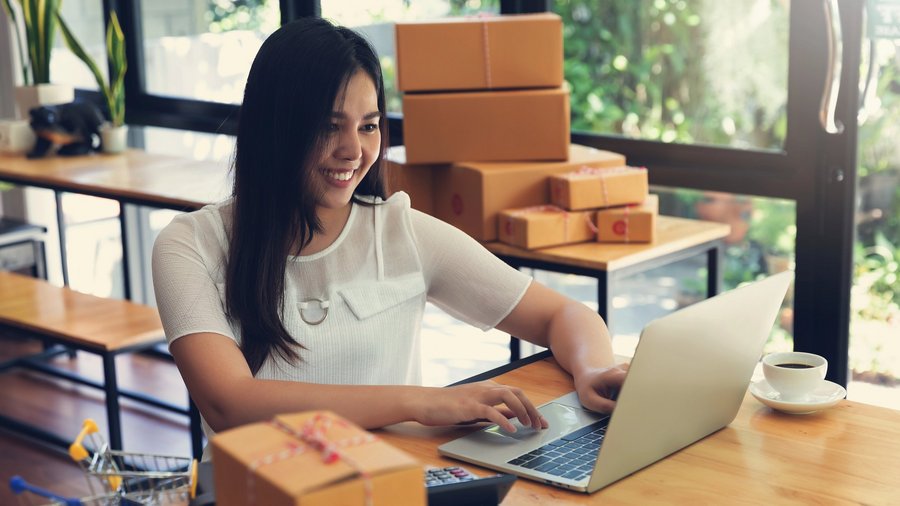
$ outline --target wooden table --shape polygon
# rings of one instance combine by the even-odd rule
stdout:
[[[225,164],[220,162],[198,161],[167,155],[152,154],[139,150],[129,150],[119,155],[96,154],[87,156],[65,157],[56,156],[32,160],[19,156],[0,155],[0,180],[21,185],[46,188],[59,192],[69,192],[106,198],[126,203],[178,210],[194,210],[227,197],[231,191],[232,178]]]
[[[725,237],[730,233],[730,226],[719,223],[664,216],[659,216],[657,223],[657,240],[651,243],[616,244],[589,242],[535,250],[527,250],[499,242],[486,243],[486,248],[514,268],[530,268],[593,277],[597,282],[598,313],[608,324],[610,320],[611,288],[615,281],[631,275],[700,255],[706,255],[707,277],[706,296],[711,297],[721,291],[722,275],[721,263]],[[513,338],[510,348],[513,361],[520,358],[519,341]]]
[[[507,505],[610,504],[871,504],[900,504],[900,411],[843,400],[833,408],[810,415],[789,415],[776,412],[758,402],[748,393],[734,422],[721,430],[662,460],[593,494],[586,494],[564,490],[519,478],[503,504]],[[476,377],[480,379],[497,374],[496,381],[522,387],[536,404],[541,404],[574,389],[571,379],[550,357],[536,361],[524,360]],[[440,466],[459,465],[458,461],[439,456],[436,446],[477,429],[472,427],[431,428],[405,422],[376,432],[385,440],[415,456],[424,464]],[[466,462],[465,467],[479,475],[493,474],[490,470]]]
[[[31,160],[22,156],[0,155],[0,181],[54,190],[56,199],[56,215],[60,245],[66,244],[64,221],[62,209],[62,192],[69,192],[111,199],[119,202],[121,207],[119,215],[123,250],[123,279],[125,298],[131,298],[127,245],[128,230],[124,204],[142,205],[156,208],[186,211],[196,210],[207,204],[221,200],[231,193],[232,176],[224,163],[192,160],[173,156],[152,154],[139,150],[129,150],[122,154],[113,155],[99,154],[70,157],[55,156]],[[65,247],[60,247],[63,281],[68,285],[68,270]]]

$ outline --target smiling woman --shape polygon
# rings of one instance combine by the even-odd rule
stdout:
[[[205,420],[207,434],[286,412],[328,409],[368,429],[411,419],[431,426],[486,419],[514,432],[510,417],[536,429],[547,425],[523,391],[489,381],[441,389],[422,387],[421,329],[426,300],[482,331],[493,327],[553,350],[558,362],[574,375],[581,402],[593,410],[610,411],[616,403],[607,396],[624,380],[624,368],[615,367],[606,325],[593,310],[546,288],[508,266],[460,230],[411,208],[406,193],[389,194],[380,157],[386,149],[385,101],[380,62],[370,45],[358,33],[318,18],[307,18],[284,25],[264,42],[250,70],[241,107],[234,163],[233,198],[176,218],[158,235],[153,254],[153,283],[172,355]]]

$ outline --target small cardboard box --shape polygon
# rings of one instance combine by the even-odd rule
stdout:
[[[423,505],[427,502],[423,478],[423,467],[412,457],[331,412],[314,411],[278,416],[269,422],[249,424],[217,434],[212,440],[216,500],[219,506],[232,506],[253,504],[270,506],[386,504]]]
[[[434,214],[433,193],[434,195],[433,181],[435,172],[448,169],[449,165],[445,164],[410,164],[406,162],[405,146],[395,146],[388,149],[383,161],[389,173],[390,191],[404,191],[409,195],[412,207],[428,214]]]
[[[403,98],[404,138],[408,163],[441,163],[470,160],[477,161],[514,161],[563,160],[567,159],[569,140],[569,90],[563,87],[558,88],[510,91],[416,94],[405,94]]]
[[[579,211],[569,212],[555,206],[544,205],[526,208],[502,211],[499,215],[498,222],[498,238],[502,242],[526,249],[531,249],[595,240],[594,225],[594,211]]]
[[[656,233],[656,218],[658,214],[658,196],[649,194],[644,203],[600,210],[596,214],[597,241],[608,243],[649,243],[655,241]]]
[[[620,154],[574,144],[568,147],[568,160],[561,162],[461,162],[434,173],[434,216],[455,226],[480,241],[491,241],[497,239],[497,216],[499,211],[546,204],[550,201],[547,180],[551,174],[569,172],[579,167],[614,167],[624,164],[624,157]]]
[[[491,16],[471,18],[448,18],[434,21],[402,22],[396,24],[397,86],[400,91],[435,91],[559,87],[563,82],[563,38],[561,17],[552,13]]]
[[[643,202],[648,194],[648,176],[645,168],[623,167],[596,169],[587,167],[570,173],[555,175],[550,180],[551,203],[568,210],[578,210],[602,208]]]

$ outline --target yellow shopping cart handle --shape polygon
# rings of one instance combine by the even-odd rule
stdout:
[[[69,448],[69,454],[74,461],[79,462],[89,458],[89,453],[83,445],[83,441],[85,437],[91,434],[97,433],[99,429],[96,423],[91,419],[85,419],[83,423],[82,429],[74,441]]]

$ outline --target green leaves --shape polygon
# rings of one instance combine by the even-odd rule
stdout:
[[[27,48],[22,48],[21,43],[22,39],[19,30],[18,17],[10,0],[3,0],[3,4],[14,26],[20,59],[23,67],[22,72],[23,81],[24,85],[39,84],[45,84],[50,82],[50,59],[56,31],[57,13],[62,0],[16,0],[21,11],[25,29],[25,40]]]
[[[113,126],[120,126],[124,124],[125,112],[125,101],[124,78],[127,68],[124,36],[115,11],[110,14],[110,22],[107,28],[106,39],[107,54],[110,65],[110,78],[108,84],[97,64],[83,48],[62,18],[59,17],[60,30],[67,45],[74,54],[86,64],[92,73],[105,99]]]

